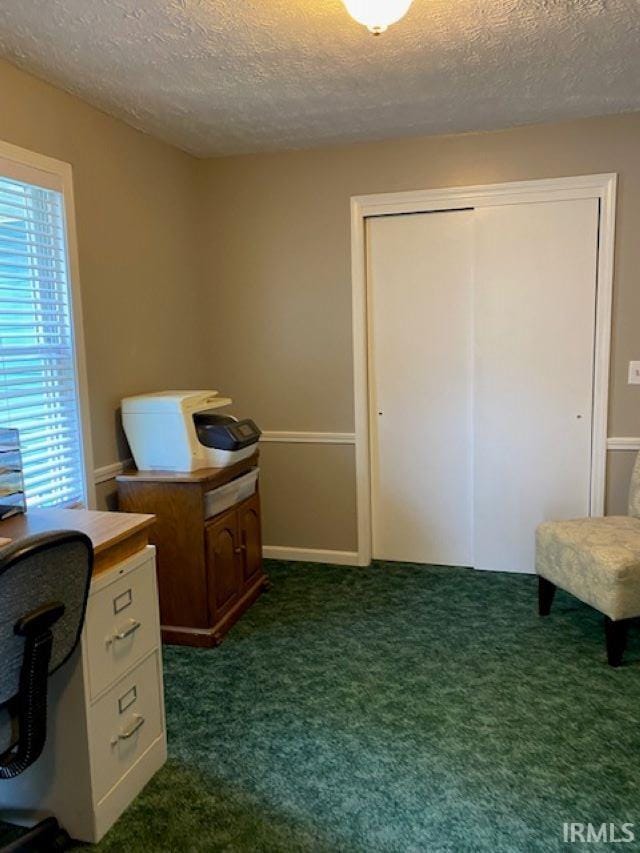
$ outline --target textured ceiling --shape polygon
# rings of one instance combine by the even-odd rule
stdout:
[[[517,124],[640,109],[640,0],[415,0],[406,18],[377,39],[349,17],[340,0],[0,0],[0,53],[14,63],[78,95],[135,126],[201,156],[301,147],[411,135],[497,128]]]

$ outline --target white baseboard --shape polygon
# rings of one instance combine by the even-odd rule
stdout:
[[[349,551],[314,549],[295,547],[273,546],[263,546],[263,555],[265,559],[323,563],[354,566],[358,566],[358,553]]]

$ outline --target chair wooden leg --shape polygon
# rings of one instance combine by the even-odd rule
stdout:
[[[607,656],[609,665],[613,667],[619,667],[622,663],[624,651],[626,647],[627,629],[627,624],[626,620],[614,621],[605,615],[604,620]]]
[[[538,598],[539,616],[545,616],[549,615],[556,590],[556,585],[541,576],[538,576]]]

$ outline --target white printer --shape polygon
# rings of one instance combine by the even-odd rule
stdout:
[[[261,432],[251,419],[239,420],[230,415],[221,414],[220,410],[232,404],[231,398],[219,397],[217,391],[165,391],[126,398],[122,400],[122,416],[124,429],[139,470],[191,471],[206,467],[225,467],[253,455]]]

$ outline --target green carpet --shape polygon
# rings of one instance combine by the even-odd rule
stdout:
[[[605,664],[601,616],[568,596],[559,593],[550,618],[536,616],[536,579],[526,576],[478,573],[469,570],[379,563],[369,569],[273,562],[268,567],[274,588],[260,599],[216,651],[165,647],[164,658],[170,760],[96,849],[104,853],[150,851],[446,851],[561,851],[563,821],[634,822],[640,838],[640,637],[633,631],[624,667],[615,671]],[[584,850],[611,849],[612,845],[588,844]],[[622,844],[625,850],[640,849],[638,844]]]

